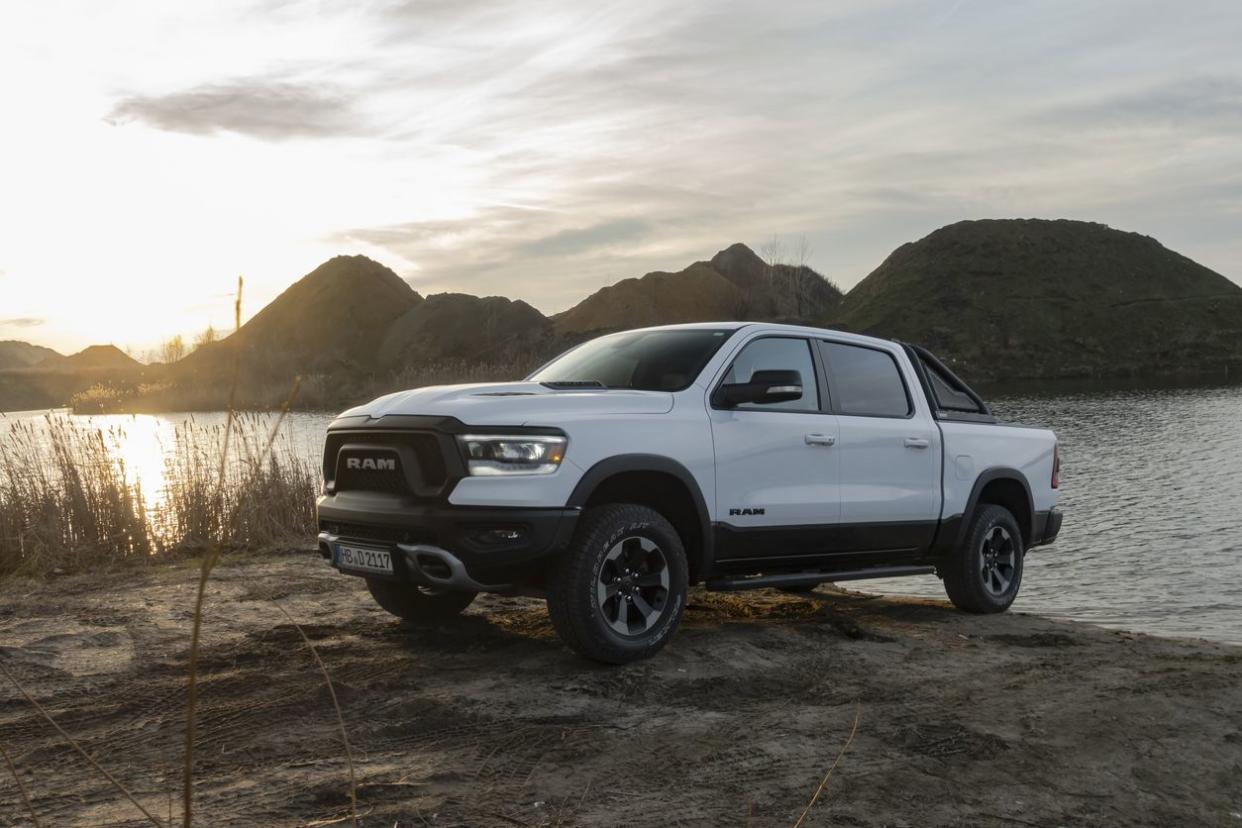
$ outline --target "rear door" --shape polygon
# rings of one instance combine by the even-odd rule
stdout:
[[[745,404],[731,408],[708,406],[716,461],[717,562],[743,562],[813,551],[827,539],[822,530],[839,520],[838,467],[834,446],[838,439],[837,418],[822,405],[823,387],[812,342],[804,337],[761,335],[746,342],[711,388],[727,383],[748,382],[755,371],[777,369],[798,371],[804,392],[799,400],[772,404]]]
[[[825,339],[817,341],[826,369],[833,412],[837,415],[839,434],[836,455],[839,463],[842,536],[843,544],[859,551],[914,552],[931,544],[939,515],[940,495],[941,434],[900,349]]]

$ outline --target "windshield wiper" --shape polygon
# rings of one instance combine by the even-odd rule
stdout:
[[[596,388],[605,389],[608,387],[603,383],[596,380],[583,380],[575,381],[567,380],[565,381],[547,381],[540,383],[546,387],[554,389]]]

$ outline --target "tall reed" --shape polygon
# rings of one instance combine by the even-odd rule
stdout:
[[[164,548],[154,532],[139,486],[127,483],[124,461],[117,450],[118,434],[112,430],[78,428],[64,418],[48,417],[44,426],[28,421],[16,421],[0,432],[0,576],[16,573],[31,574],[58,569],[84,569],[95,563],[147,558]]]
[[[82,425],[66,417],[50,415],[41,420],[24,420],[0,427],[0,577],[15,574],[35,575],[55,570],[80,571],[123,563],[146,562],[179,549],[199,550],[215,545],[227,548],[250,548],[303,542],[315,534],[314,498],[320,481],[317,462],[296,452],[289,431],[279,430],[272,450],[265,450],[270,437],[266,419],[259,415],[236,415],[228,460],[224,463],[225,428],[189,420],[176,427],[171,443],[164,446],[163,488],[145,492],[125,467],[125,428]]]

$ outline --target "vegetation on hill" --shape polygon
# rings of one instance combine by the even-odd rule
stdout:
[[[823,318],[834,326],[917,342],[942,355],[969,378],[978,380],[1225,373],[1242,369],[1242,290],[1230,280],[1168,249],[1149,237],[1081,221],[1017,219],[964,221],[940,229],[916,242],[902,245],[848,294],[840,310]]]

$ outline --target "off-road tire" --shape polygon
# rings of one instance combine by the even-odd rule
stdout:
[[[959,609],[969,613],[988,614],[1003,612],[1012,604],[1020,588],[1025,550],[1021,531],[1013,515],[1005,507],[986,503],[976,510],[961,547],[954,550],[940,569],[948,599]],[[985,540],[1005,537],[1012,548],[1012,563],[1009,567],[1008,582],[1004,589],[996,591],[1003,578],[994,578],[987,567],[988,551],[985,547]]]
[[[366,582],[369,591],[379,606],[391,614],[411,623],[428,623],[447,620],[458,615],[472,603],[478,593],[466,591],[440,590],[417,585],[367,578]]]
[[[652,656],[666,644],[678,624],[685,605],[688,578],[685,551],[680,536],[668,520],[651,508],[633,504],[605,504],[591,509],[581,518],[569,546],[552,565],[547,582],[547,603],[552,623],[563,642],[583,657],[607,664],[622,664]],[[637,634],[623,635],[614,628],[620,617],[610,621],[599,596],[598,587],[618,565],[610,556],[616,554],[617,547],[630,548],[636,542],[655,547],[662,557],[667,584],[663,602],[647,629]]]

